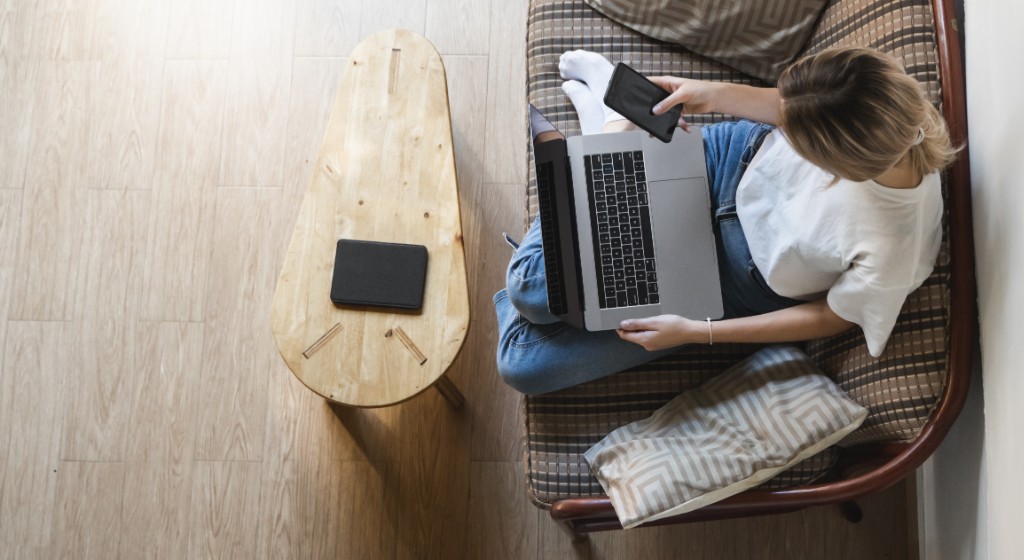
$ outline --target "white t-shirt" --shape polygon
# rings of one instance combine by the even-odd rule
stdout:
[[[829,187],[833,176],[800,157],[778,130],[768,135],[742,178],[737,191],[737,213],[754,261],[770,287],[781,296],[810,301],[826,297],[828,305],[837,315],[862,327],[870,354],[876,357],[881,355],[907,295],[921,285],[933,269],[941,241],[942,196],[938,172],[924,177],[920,185],[911,189],[888,188],[873,181],[857,182],[842,180]]]

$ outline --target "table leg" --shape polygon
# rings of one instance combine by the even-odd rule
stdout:
[[[447,400],[453,408],[461,408],[465,400],[463,395],[454,383],[446,375],[442,375],[434,385],[435,389]]]

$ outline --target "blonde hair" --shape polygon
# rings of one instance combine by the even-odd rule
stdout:
[[[855,181],[874,179],[894,166],[908,154],[912,168],[922,176],[944,169],[954,158],[958,150],[951,145],[948,129],[940,113],[924,96],[917,81],[908,75],[896,60],[876,50],[855,47],[830,49],[798,60],[786,69],[779,78],[778,87],[782,102],[780,125],[796,152],[809,161],[836,176]]]

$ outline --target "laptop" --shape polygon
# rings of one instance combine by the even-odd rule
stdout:
[[[615,329],[626,319],[673,314],[693,319],[722,318],[723,309],[702,136],[699,127],[691,126],[691,134],[677,129],[669,143],[662,142],[642,130],[579,136],[536,143],[531,129],[538,194],[538,202],[550,311],[568,324],[591,331]],[[531,114],[540,114],[531,104]]]

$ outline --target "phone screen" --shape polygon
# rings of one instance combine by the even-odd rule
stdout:
[[[624,63],[617,63],[605,95],[604,101],[606,105],[621,114],[632,122],[664,142],[670,142],[682,111],[682,103],[676,106],[661,115],[653,115],[652,109],[656,104],[669,96],[669,92],[664,90]]]

